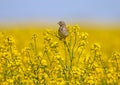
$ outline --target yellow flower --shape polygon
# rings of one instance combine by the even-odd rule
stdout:
[[[43,74],[44,78],[48,78],[48,74],[46,73]]]
[[[58,59],[60,59],[62,57],[59,55],[54,56]]]
[[[43,60],[42,58],[41,63],[43,66],[47,66],[48,64],[46,60],[44,58]]]
[[[79,37],[80,39],[85,40],[88,38],[88,33],[84,32],[82,32]]]
[[[52,42],[50,46],[52,47],[50,48],[54,48],[58,47],[58,42]]]
[[[6,38],[4,42],[5,42],[6,45],[11,45],[15,44],[15,39],[11,36],[10,36]]]
[[[98,51],[102,48],[101,47],[98,43],[94,43],[92,46],[91,50],[94,51]]]

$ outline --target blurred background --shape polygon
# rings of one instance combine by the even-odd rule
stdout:
[[[120,22],[120,0],[73,0],[75,1],[71,0],[1,0],[0,3],[0,23],[20,23],[31,22],[46,23],[46,25],[49,21],[49,24],[56,24],[59,20],[63,20],[67,22],[68,23],[85,23],[90,24],[94,23],[99,24],[119,24]]]

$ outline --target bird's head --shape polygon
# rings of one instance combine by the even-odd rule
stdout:
[[[61,26],[66,26],[65,22],[64,21],[60,21],[57,23]]]

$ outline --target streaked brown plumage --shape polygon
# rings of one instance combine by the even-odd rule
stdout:
[[[68,35],[68,28],[67,30],[66,25],[64,21],[59,21],[58,23],[60,26],[58,30],[58,33],[61,39],[66,38]]]

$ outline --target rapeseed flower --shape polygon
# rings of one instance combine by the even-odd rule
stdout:
[[[27,42],[27,44],[27,46],[25,42],[25,46],[22,49],[22,50],[18,47],[17,43],[17,37],[15,40],[14,36],[10,35],[5,32],[0,32],[0,85],[93,85],[91,84],[98,85],[109,85],[107,84],[114,85],[119,85],[120,75],[120,54],[117,50],[110,54],[112,55],[104,55],[103,51],[100,44],[98,43],[93,43],[93,44],[90,49],[89,46],[89,42],[88,38],[89,34],[85,32],[81,32],[81,29],[79,25],[75,25],[71,26],[72,25],[67,25],[66,27],[69,31],[69,35],[65,38],[67,39],[59,40],[59,38],[58,31],[50,29],[48,30],[43,30],[40,35],[40,33],[34,33],[28,42],[27,39],[21,40],[18,39],[19,41]]]

